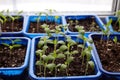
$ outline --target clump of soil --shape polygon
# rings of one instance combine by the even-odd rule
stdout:
[[[87,32],[90,31],[90,32],[97,31],[101,31],[100,27],[99,27],[97,22],[96,22],[94,17],[87,17],[89,18],[82,19],[76,20],[78,19],[72,20],[74,19],[67,19],[67,23],[70,25],[68,27],[70,31],[74,32],[78,32],[76,28],[75,27],[76,25],[83,26],[85,31]],[[69,21],[74,21],[72,23]]]
[[[3,32],[14,32],[21,31],[23,28],[23,17],[20,17],[20,19],[16,19],[13,23],[12,20],[9,18],[7,18],[7,21],[5,23],[1,24],[2,33]],[[13,28],[12,30],[12,26],[13,24]]]
[[[95,36],[93,37],[94,43],[95,45],[98,53],[101,61],[102,63],[103,68],[108,71],[111,72],[120,72],[120,41],[119,41],[116,43],[113,42],[113,40],[101,40],[99,37]]]
[[[84,62],[82,66],[82,59],[80,55],[81,55],[80,51],[81,53],[81,49],[78,49],[79,51],[78,52],[80,53],[76,54],[73,55],[74,59],[70,64],[68,69],[67,67],[67,71],[68,75],[66,74],[66,70],[61,71],[61,70],[58,69],[57,72],[56,77],[61,76],[76,76],[85,75],[85,71],[86,67],[86,57]],[[39,66],[36,65],[35,68],[35,74],[40,77],[40,76],[44,76],[44,68],[42,65],[42,70],[40,74],[39,70],[40,72]],[[54,69],[51,73],[49,69],[47,69],[46,72],[46,76],[44,77],[54,77],[55,75],[55,71]],[[47,54],[45,55],[47,55],[52,52],[53,52],[53,49],[54,45],[50,44],[48,44],[48,48],[45,53]],[[64,64],[64,63],[66,60],[66,58],[61,58],[63,59],[57,59],[55,60],[55,64],[60,64],[58,63]],[[96,74],[95,71],[92,70],[90,66],[87,72],[88,72],[86,75],[95,75]],[[77,50],[77,46],[78,45],[73,45],[72,47],[71,45],[70,51]],[[36,61],[40,60],[40,57],[38,56],[36,56]],[[37,50],[40,48],[36,47],[36,51]],[[59,45],[56,47],[58,48],[61,46]],[[51,61],[50,62],[51,64]]]
[[[22,46],[18,48],[14,48],[12,51],[12,53],[10,53],[10,49],[7,47],[3,45],[0,45],[0,67],[18,67],[22,65],[23,65],[25,58],[26,50],[26,46],[22,45]]]
[[[114,21],[112,21],[112,27],[114,31],[120,32],[120,28],[118,22]]]
[[[43,29],[41,25],[45,24],[50,26],[49,27],[50,30],[55,29],[55,26],[60,25],[58,23],[49,21],[42,21],[38,23],[36,22],[30,22],[29,26],[28,33],[45,33],[44,27]],[[37,28],[38,25],[38,30]]]

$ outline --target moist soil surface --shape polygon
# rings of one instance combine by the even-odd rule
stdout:
[[[5,23],[1,24],[2,33],[3,32],[14,32],[21,31],[23,28],[23,17],[21,20],[17,19],[13,22],[10,20],[9,21],[9,17],[8,19]],[[13,26],[12,27],[12,25],[13,25]]]
[[[100,32],[101,30],[97,23],[98,22],[96,22],[94,17],[89,18],[83,19],[78,20],[67,19],[67,23],[70,25],[68,27],[71,32],[78,32],[76,28],[75,27],[76,25],[83,26],[85,31],[87,32],[90,31],[91,32],[96,31]],[[74,22],[70,23],[71,20],[72,20]]]
[[[10,49],[7,47],[3,45],[1,45],[0,48],[0,67],[18,67],[22,65],[23,65],[25,58],[26,50],[26,46],[20,46],[22,47],[12,49],[12,51],[10,54]]]
[[[102,65],[104,69],[110,72],[120,72],[120,41],[119,41],[116,43],[113,42],[113,40],[107,40],[109,41],[103,40],[102,40],[98,37],[93,37],[94,43],[96,48],[101,61]]]
[[[119,26],[118,22],[114,21],[112,21],[112,27],[114,31],[120,32]]]
[[[67,66],[67,71],[68,75],[66,74],[66,70],[59,71],[61,70],[57,69],[56,76],[56,77],[59,76],[76,76],[85,75],[86,64],[86,57],[84,62],[82,66],[81,63],[82,65],[82,60],[80,54],[81,56],[81,53],[77,53],[79,54],[75,54],[73,55],[74,59],[71,63],[70,62],[69,69]],[[42,67],[41,71],[42,69],[41,74],[39,71],[41,70],[39,69],[40,67],[36,65],[35,68],[35,72],[36,76],[40,76],[38,77],[43,76],[44,76],[44,72],[43,74],[44,70],[43,72],[44,68],[42,65]],[[51,73],[50,70],[47,69],[46,72],[46,77],[55,77],[55,71],[54,69]],[[52,52],[53,52],[53,47],[54,47],[51,43],[50,45],[49,43],[48,48],[46,51],[46,55],[47,55]],[[63,62],[63,65],[66,60],[67,59],[63,58],[61,59],[57,59],[55,60],[55,64],[57,64],[61,63],[62,64]],[[87,70],[88,73],[86,75],[95,75],[95,71],[93,70],[89,67],[88,72]],[[71,47],[70,50],[70,51],[77,50],[77,47],[76,45],[75,45]],[[36,56],[36,61],[37,61],[41,58],[39,56]],[[37,50],[40,48],[36,47],[36,51]],[[79,49],[78,48],[79,52],[81,52],[81,49]],[[57,46],[58,49],[60,46]]]
[[[49,29],[51,30],[56,28],[54,27],[58,25],[58,24],[54,22],[48,21],[47,22],[45,21],[43,22],[38,22],[40,23],[34,22],[30,22],[28,33],[45,33],[44,27],[43,29],[41,26],[41,25],[45,24],[49,25]]]

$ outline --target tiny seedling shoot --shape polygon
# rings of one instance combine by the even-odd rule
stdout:
[[[10,40],[11,43],[4,43],[6,42],[0,43],[3,45],[7,47],[9,47],[10,51],[10,56],[13,55],[12,51],[15,47],[16,48],[23,46],[20,44],[16,44],[16,42],[22,41],[19,39],[14,39],[16,40],[9,39],[7,40]]]
[[[11,27],[13,33],[14,29],[13,31],[15,25],[14,24],[15,20],[18,20],[20,18],[20,14],[24,11],[20,11],[16,13],[18,14],[15,16],[10,15],[10,13],[8,9],[7,12],[7,17],[11,19],[8,19],[8,21],[11,20],[12,22]]]
[[[2,27],[3,23],[5,23],[7,19],[6,18],[3,14],[3,12],[0,12],[0,32],[2,32]]]
[[[116,12],[117,20],[115,24],[117,25],[118,22],[118,27],[119,27],[118,31],[120,31],[120,10]]]

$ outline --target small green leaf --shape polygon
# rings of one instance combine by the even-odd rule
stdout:
[[[115,36],[113,40],[115,44],[116,42],[117,44],[117,37]]]
[[[67,68],[67,65],[65,64],[61,64],[60,70],[63,70]]]
[[[45,32],[48,32],[49,34],[50,30],[49,28],[45,28],[45,30],[44,28]]]
[[[71,46],[76,44],[76,42],[74,40],[70,39],[67,40],[67,41],[70,45]]]
[[[53,44],[53,40],[48,39],[47,41],[46,39],[46,43]]]
[[[92,39],[88,39],[88,41],[91,45],[93,42],[93,40]]]
[[[82,51],[81,54],[82,57],[84,57],[86,53],[85,51]]]
[[[84,27],[82,26],[76,25],[75,28],[79,31],[84,29]]]
[[[44,45],[43,48],[44,51],[46,51],[48,47],[47,45]]]
[[[60,45],[60,50],[63,51],[64,51],[68,48],[67,47],[66,45],[62,45],[61,47]]]
[[[76,46],[78,46],[78,48],[84,48],[84,45],[80,44]]]
[[[53,69],[53,67],[54,69],[56,65],[53,63],[49,63],[51,64],[47,64],[46,66],[51,72]]]
[[[71,63],[73,61],[74,57],[70,56],[72,57],[68,57],[67,59],[67,63]]]
[[[20,39],[16,39],[12,41],[15,43],[16,42],[20,42],[22,40]]]
[[[48,61],[48,57],[46,55],[42,55],[42,57],[44,61]]]
[[[45,24],[41,25],[42,29],[43,27],[44,29],[49,27],[49,25]]]
[[[10,45],[6,43],[2,43],[2,45],[9,47]]]
[[[20,18],[20,16],[15,16],[14,18],[15,20]]]
[[[61,53],[57,55],[57,58],[65,58],[65,55]]]
[[[37,50],[36,53],[36,55],[40,55],[41,58],[43,51],[44,50]]]
[[[55,29],[51,29],[53,30],[50,30],[50,32],[55,32]]]
[[[65,52],[63,53],[67,55],[71,54],[69,51],[67,51]]]
[[[38,44],[38,48],[42,48],[40,47],[43,46],[45,42],[43,41],[39,41]]]
[[[94,70],[95,66],[93,61],[88,61],[88,63],[92,69],[93,70]]]
[[[59,67],[63,64],[60,63],[55,66],[58,67]]]
[[[70,53],[72,54],[76,54],[80,53],[76,50],[75,50]]]
[[[12,45],[14,47],[12,48],[17,48],[23,46],[20,44],[16,44]]]
[[[55,57],[51,56],[53,55],[49,55],[47,56],[48,60],[55,60]]]
[[[63,44],[64,46],[65,42],[61,40],[57,42],[59,43],[57,44]]]
[[[87,59],[88,62],[91,58],[91,54],[89,50],[85,51]]]
[[[37,60],[36,65],[41,66],[39,65],[44,65],[42,61],[38,61]]]
[[[90,51],[92,50],[92,47],[90,46],[87,47],[89,52]]]

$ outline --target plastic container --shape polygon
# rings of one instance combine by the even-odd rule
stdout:
[[[24,31],[24,35],[30,38],[32,38],[38,36],[44,36],[48,34],[45,33],[29,33],[28,30],[30,26],[30,22],[36,22],[36,18],[37,20],[38,16],[28,16],[26,25]],[[40,16],[40,21],[45,21],[47,17],[48,21],[53,21],[57,22],[56,23],[64,25],[63,24],[63,17],[62,16],[58,16],[60,17],[55,21],[55,20],[55,16],[46,16],[48,17],[44,16]],[[63,32],[65,32],[63,28],[62,31]],[[52,33],[52,35],[55,35],[55,33]],[[37,22],[36,25],[37,27]]]
[[[67,24],[67,19],[77,20],[89,18],[94,17],[97,24],[98,24],[99,28],[105,30],[107,28],[105,28],[103,23],[100,18],[96,15],[77,15],[75,16],[65,16],[65,20],[66,22],[65,23]],[[79,33],[77,32],[73,32],[68,29],[70,28],[67,28],[67,32],[68,34],[77,35]],[[93,32],[85,32],[85,36],[87,36],[92,33],[99,33],[95,31]],[[102,31],[103,30],[99,31],[102,32]]]
[[[105,79],[115,79],[116,80],[116,79],[120,80],[120,72],[110,72],[104,69],[103,70],[102,64],[100,60],[100,58],[98,54],[97,50],[94,43],[91,45],[93,48],[92,53],[95,57],[97,62],[97,64],[101,72],[104,76]],[[117,39],[120,40],[120,34],[111,34],[110,37],[110,39],[113,39],[115,35],[116,37],[117,35]],[[92,39],[93,35],[95,37],[96,36],[97,37],[101,37],[103,35],[101,34],[90,34],[89,37],[90,38]],[[107,38],[107,36],[105,36],[104,39],[105,41]]]
[[[4,67],[6,68],[2,67],[0,69],[0,75],[7,76],[12,76],[21,75],[28,66],[29,58],[30,52],[30,48],[31,44],[30,46],[31,40],[29,38],[23,37],[8,37],[10,38],[6,37],[0,37],[0,45],[3,41],[3,39],[5,43],[9,44],[10,42],[11,41],[7,39],[21,39],[21,41],[15,43],[25,45],[27,46],[25,57],[23,64],[19,67]],[[2,39],[2,40],[1,41],[1,39]]]
[[[6,37],[23,37],[24,36],[23,33],[23,28],[25,27],[26,19],[26,15],[19,15],[22,17],[18,19],[21,21],[23,21],[23,23],[22,30],[17,32],[0,32],[0,34],[5,36]],[[17,15],[13,15],[11,16],[15,16]]]
[[[29,75],[32,80],[44,80],[42,79],[49,80],[56,80],[54,79],[59,80],[67,79],[66,80],[72,79],[75,80],[96,80],[100,78],[101,74],[96,64],[96,61],[94,56],[92,52],[92,60],[94,61],[95,65],[95,75],[91,75],[83,76],[85,75],[81,76],[71,76],[57,77],[39,77],[35,75],[35,61],[36,57],[35,56],[35,47],[36,49],[35,45],[36,46],[38,42],[41,37],[36,37],[32,39],[32,47],[30,59],[29,71]],[[65,40],[65,37],[61,36],[59,36],[59,40]],[[76,40],[77,36],[72,36],[70,37],[74,40]],[[56,38],[54,37],[50,38],[52,39]],[[82,42],[82,40],[79,41]]]
[[[114,16],[108,16],[105,18],[106,22],[109,22],[110,19],[112,19],[112,21],[117,21],[118,18]],[[120,33],[120,32],[118,32],[114,30],[112,25],[109,26],[111,33]]]

